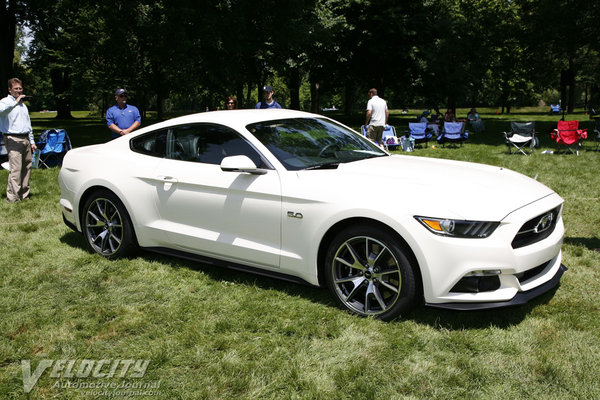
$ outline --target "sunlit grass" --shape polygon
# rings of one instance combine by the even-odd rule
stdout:
[[[419,148],[412,155],[475,161],[509,168],[538,179],[558,192],[566,201],[564,211],[566,234],[563,250],[564,264],[569,267],[558,290],[521,307],[485,312],[452,312],[419,308],[405,318],[387,323],[355,317],[337,308],[326,291],[143,252],[126,260],[108,261],[89,252],[82,237],[63,225],[58,205],[57,169],[32,171],[32,201],[15,204],[0,204],[0,398],[25,399],[20,360],[32,360],[33,368],[43,359],[150,359],[150,364],[142,382],[160,381],[159,396],[137,396],[158,399],[474,399],[585,399],[600,398],[599,386],[600,332],[599,328],[600,258],[600,189],[598,183],[599,152],[584,150],[578,155],[541,154],[540,150],[554,148],[541,128],[542,148],[529,157],[507,154],[501,133],[512,119],[533,120],[548,131],[557,119],[534,111],[515,113],[508,119],[483,109],[487,132],[475,135],[459,149]],[[66,122],[33,115],[36,132],[52,127],[66,127],[75,146],[107,141],[108,131],[99,116],[77,115],[78,119]],[[46,371],[30,394],[35,399],[91,399],[82,389],[55,388],[57,380]],[[408,119],[394,110],[391,122],[399,127]],[[8,171],[1,170],[0,190],[4,191]],[[363,117],[358,114],[343,121],[351,125]],[[94,382],[120,382],[115,379],[88,379]]]

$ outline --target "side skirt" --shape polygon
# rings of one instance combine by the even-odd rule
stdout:
[[[145,247],[141,249],[161,254],[171,256],[214,266],[216,266],[243,272],[248,272],[253,274],[299,284],[306,286],[315,287],[315,286],[300,278],[278,272],[261,269],[227,261],[207,257],[172,249],[161,247]]]

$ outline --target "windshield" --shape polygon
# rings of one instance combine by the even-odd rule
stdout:
[[[346,128],[330,120],[317,118],[295,118],[290,119],[262,122],[248,125],[246,128],[271,151],[274,156],[289,170],[313,169],[322,168],[335,168],[337,164],[388,155],[383,150],[365,138]]]

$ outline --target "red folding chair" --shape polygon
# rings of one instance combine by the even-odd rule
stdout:
[[[551,134],[552,139],[556,141],[557,145],[557,152],[560,151],[560,145],[565,146],[570,152],[578,155],[582,140],[587,139],[587,129],[579,129],[579,121],[558,121],[557,128],[552,131]]]

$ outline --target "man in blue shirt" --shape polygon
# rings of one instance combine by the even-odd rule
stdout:
[[[138,128],[141,124],[141,117],[138,108],[132,105],[127,105],[127,90],[120,88],[115,91],[115,96],[116,104],[107,110],[106,115],[107,125],[112,134],[113,139],[127,134]]]
[[[272,87],[267,85],[263,87],[263,100],[258,103],[255,107],[257,109],[282,108],[280,104],[275,101],[274,102],[273,96],[274,92]]]

